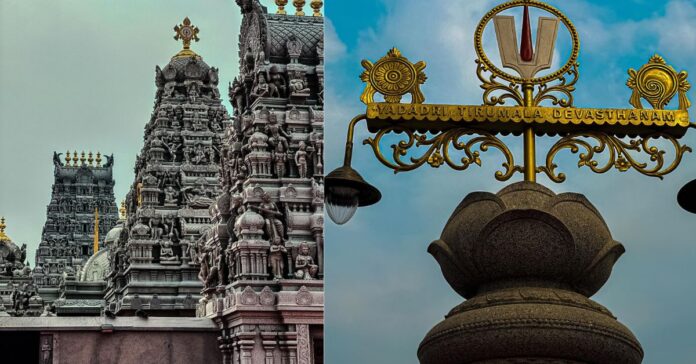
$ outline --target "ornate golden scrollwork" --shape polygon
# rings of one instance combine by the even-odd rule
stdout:
[[[519,85],[514,82],[507,84],[502,83],[497,80],[498,77],[493,73],[487,76],[483,74],[491,71],[489,69],[482,60],[476,59],[477,68],[476,73],[478,78],[482,83],[480,87],[484,89],[483,100],[484,104],[489,106],[504,105],[507,99],[510,99],[517,103],[518,106],[524,106],[524,100]]]
[[[638,71],[631,69],[628,72],[630,77],[626,85],[634,91],[629,102],[637,109],[643,109],[641,98],[647,100],[654,109],[663,110],[676,94],[679,93],[679,110],[687,110],[691,105],[686,94],[691,87],[687,79],[688,74],[684,71],[678,73],[672,66],[668,65],[662,57],[656,54],[650,60],[647,64],[641,67]]]
[[[538,106],[545,100],[551,101],[551,104],[562,107],[573,107],[573,92],[576,90],[575,86],[579,78],[579,64],[576,62],[567,72],[566,74],[560,76],[555,80],[559,83],[550,86],[546,83],[538,85],[538,91],[534,97],[533,105]],[[566,96],[559,98],[559,94]]]
[[[391,126],[379,130],[374,137],[366,139],[363,143],[371,146],[378,160],[386,166],[392,169],[395,173],[414,170],[427,163],[433,167],[438,168],[445,164],[456,170],[463,171],[473,164],[481,166],[480,152],[486,152],[491,148],[498,149],[506,159],[502,164],[504,170],[495,172],[495,177],[500,181],[507,181],[517,172],[522,172],[522,167],[515,165],[514,156],[507,146],[498,138],[489,133],[469,128],[458,128],[445,131],[431,137],[400,126]],[[390,160],[383,154],[380,148],[380,143],[385,135],[392,132],[404,133],[405,137],[396,144],[391,145],[393,152]],[[411,157],[407,160],[402,160],[412,147],[424,147],[428,148],[421,157]],[[460,160],[451,154],[456,151],[464,153]],[[472,136],[467,140],[462,140],[467,136]],[[474,149],[478,146],[478,150]]]
[[[364,104],[374,103],[374,94],[379,93],[385,97],[385,101],[389,103],[400,103],[403,96],[410,93],[412,97],[411,103],[416,104],[421,104],[426,100],[420,89],[420,85],[424,83],[427,78],[423,71],[426,66],[425,62],[421,61],[414,64],[404,57],[397,48],[392,48],[387,55],[379,60],[374,64],[367,60],[362,60],[362,66],[366,69],[359,78],[367,84],[361,96],[361,100]]]
[[[662,178],[676,169],[680,164],[684,154],[693,150],[689,147],[680,144],[677,138],[667,134],[655,134],[647,137],[635,138],[626,141],[614,135],[600,132],[583,132],[565,136],[552,146],[547,155],[545,166],[537,167],[537,173],[544,173],[553,181],[559,183],[564,182],[566,178],[565,173],[556,173],[557,166],[554,162],[555,157],[560,151],[567,149],[576,154],[583,150],[579,155],[578,167],[586,166],[596,173],[605,173],[614,168],[622,172],[627,171],[632,168],[644,175],[653,177]],[[674,149],[673,163],[668,164],[665,158],[666,151],[652,144],[651,141],[659,139],[669,141]],[[642,153],[647,156],[650,162],[640,162],[632,154],[638,154]],[[608,153],[606,162],[599,162],[596,157],[604,152]],[[595,140],[593,142],[585,139]]]
[[[480,86],[484,90],[483,99],[484,105],[494,106],[499,105],[504,105],[507,99],[513,100],[518,106],[525,106],[524,97],[521,89],[521,85],[515,82],[510,82],[506,84],[498,81],[498,76],[490,71],[486,65],[479,60],[476,60],[477,66],[476,75],[482,83]],[[532,102],[529,106],[537,107],[544,101],[551,101],[552,105],[563,107],[573,107],[573,94],[579,75],[578,65],[576,62],[565,74],[549,82],[536,85],[537,94],[534,94]],[[550,85],[551,82],[557,82],[556,84]]]

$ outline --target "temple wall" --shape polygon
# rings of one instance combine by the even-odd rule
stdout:
[[[217,332],[165,332],[127,331],[110,333],[78,331],[79,332],[59,332],[53,333],[53,364],[95,363],[106,364],[146,363],[151,364],[179,364],[202,363],[222,363],[221,353],[217,347]]]

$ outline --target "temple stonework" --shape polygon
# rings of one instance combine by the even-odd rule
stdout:
[[[14,243],[10,237],[5,233],[6,225],[4,217],[0,217],[0,317],[9,316],[37,316],[43,311],[43,300],[39,294],[37,287],[33,282],[31,269],[26,258],[26,244],[22,244],[21,247]]]
[[[306,364],[323,362],[323,314],[324,304],[323,281],[323,92],[324,76],[323,53],[323,17],[317,16],[271,14],[256,0],[238,0],[243,16],[239,45],[240,74],[230,85],[229,96],[234,109],[233,122],[225,131],[222,147],[221,174],[222,193],[210,209],[213,226],[199,242],[200,277],[204,284],[203,296],[198,307],[198,316],[213,318],[221,330],[219,340],[224,362],[245,363],[295,363]],[[317,14],[321,4],[313,3]]]
[[[60,158],[61,154],[54,153],[54,179],[51,200],[47,208],[47,218],[42,233],[42,238],[36,253],[36,262],[33,274],[35,284],[47,291],[58,288],[64,273],[73,273],[80,269],[93,253],[93,246],[95,230],[95,214],[99,213],[99,231],[107,231],[113,227],[118,218],[113,189],[115,183],[112,175],[113,163],[113,156],[105,156],[106,162],[103,166],[101,154],[72,153],[68,152],[63,163]]]
[[[127,218],[115,241],[110,243],[109,269],[106,295],[107,309],[118,315],[130,315],[141,311],[160,316],[194,316],[202,285],[197,278],[199,271],[197,241],[210,227],[209,207],[221,192],[218,182],[220,178],[220,157],[223,132],[229,122],[228,114],[222,105],[218,89],[218,69],[207,65],[200,56],[190,50],[190,42],[197,39],[198,29],[186,18],[182,24],[176,27],[177,39],[183,39],[184,47],[164,68],[156,67],[155,81],[157,89],[153,114],[145,127],[144,145],[135,163],[135,179],[126,199]]]

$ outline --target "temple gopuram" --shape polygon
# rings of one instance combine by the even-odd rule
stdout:
[[[198,307],[198,316],[212,318],[220,328],[219,342],[224,362],[261,363],[283,362],[305,364],[323,362],[323,314],[324,304],[323,281],[323,93],[324,75],[323,52],[323,18],[320,13],[321,2],[312,2],[313,16],[307,16],[302,10],[303,1],[294,3],[298,10],[291,16],[281,7],[277,14],[271,14],[256,0],[238,1],[243,16],[239,47],[239,76],[230,84],[229,95],[234,109],[233,124],[226,128],[221,152],[222,192],[210,209],[213,227],[199,243],[200,276],[204,283],[203,296]]]
[[[111,246],[107,291],[105,297],[108,311],[118,315],[132,315],[139,312],[162,316],[194,316],[202,285],[198,279],[199,269],[197,241],[210,227],[209,207],[221,192],[219,185],[223,131],[230,122],[227,112],[222,105],[218,88],[218,69],[207,64],[202,57],[190,49],[191,40],[197,40],[198,29],[186,18],[176,29],[175,39],[183,40],[183,49],[171,58],[170,62],[162,68],[156,67],[155,83],[157,87],[154,110],[145,128],[144,145],[137,158],[134,170],[136,175],[126,199],[126,221]]]
[[[113,176],[113,156],[105,156],[106,162],[102,165],[102,153],[80,153],[76,152],[66,152],[65,160],[61,162],[61,153],[54,153],[54,180],[50,202],[47,207],[47,217],[42,233],[42,238],[36,253],[36,262],[33,274],[34,283],[41,291],[43,298],[50,302],[57,298],[59,287],[65,273],[74,275],[94,253],[94,236],[100,231],[107,231],[113,227],[118,219],[118,215],[113,190],[115,183]]]

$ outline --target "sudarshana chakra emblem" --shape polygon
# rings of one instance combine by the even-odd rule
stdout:
[[[426,77],[423,71],[427,65],[422,61],[415,64],[411,63],[407,58],[403,57],[401,53],[396,47],[387,52],[387,56],[381,59],[375,64],[363,59],[362,64],[365,69],[360,79],[367,83],[367,85],[360,99],[366,104],[374,102],[374,94],[377,93],[384,95],[386,102],[392,102],[397,103],[401,101],[403,95],[411,92],[413,104],[420,104],[424,102],[425,98],[420,90],[419,86],[425,82]]]

